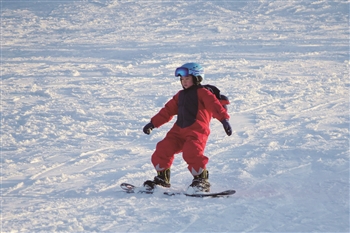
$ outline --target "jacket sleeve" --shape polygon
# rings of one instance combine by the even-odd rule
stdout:
[[[213,117],[220,121],[224,120],[225,119],[229,119],[230,117],[226,110],[223,106],[221,102],[216,98],[216,96],[209,91],[203,88],[201,89],[200,90],[200,94],[201,96],[206,109],[210,112],[212,113]]]
[[[177,93],[173,98],[168,101],[165,105],[156,115],[151,118],[151,121],[156,128],[157,128],[164,124],[168,122],[172,119],[174,115],[177,115],[178,111],[178,97],[179,93]]]
[[[228,98],[224,95],[220,95],[220,100],[219,100],[221,104],[226,110],[227,111],[228,110],[227,105],[231,104],[230,103]]]

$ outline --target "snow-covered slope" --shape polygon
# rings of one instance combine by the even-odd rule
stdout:
[[[238,1],[148,1],[121,0],[52,1],[40,0],[23,1],[1,0],[1,232],[77,231],[94,232],[349,232],[349,2],[344,0],[296,1],[270,1],[266,0]],[[149,159],[157,142],[162,139],[175,120],[154,131],[150,136],[143,134],[142,128],[150,119],[181,87],[178,80],[173,74],[175,68],[189,61],[200,62],[206,69],[205,83],[217,85],[230,100],[229,111],[234,132],[231,137],[226,136],[220,123],[213,119],[206,154],[210,159],[208,166],[213,191],[234,188],[238,192],[230,198],[202,199],[178,196],[167,197],[157,193],[153,195],[130,195],[121,191],[118,185],[124,181],[139,185],[156,175]],[[192,178],[181,156],[177,154],[172,169],[172,190],[184,190],[190,183]]]

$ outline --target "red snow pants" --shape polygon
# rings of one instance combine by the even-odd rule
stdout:
[[[196,121],[191,127],[181,128],[175,124],[170,131],[169,131],[164,139],[157,143],[156,149],[153,154],[151,159],[154,166],[157,171],[162,171],[166,169],[170,168],[173,162],[175,154],[182,152],[183,154],[183,159],[187,162],[189,171],[195,176],[201,174],[204,169],[206,169],[206,165],[210,159],[204,155],[204,151],[208,137],[210,132],[208,128],[204,128],[200,126]]]

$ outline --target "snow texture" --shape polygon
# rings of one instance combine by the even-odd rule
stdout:
[[[277,232],[349,232],[349,0],[286,0],[282,1],[262,0],[179,1],[171,0],[86,0],[82,1],[60,0],[1,0],[1,232]],[[122,192],[119,186],[123,181],[139,185],[156,174],[149,160],[157,142],[162,139],[173,124],[175,119],[146,136],[141,129],[181,87],[178,78],[174,77],[175,68],[187,62],[200,62],[207,72],[203,84],[217,85],[230,100],[229,110],[233,132],[231,137],[226,136],[221,124],[214,119],[211,124],[211,133],[205,153],[210,159],[208,166],[213,192],[233,188],[238,192],[229,198],[195,198],[180,196],[129,194]],[[193,180],[180,153],[175,159],[172,169],[172,190],[183,191]]]

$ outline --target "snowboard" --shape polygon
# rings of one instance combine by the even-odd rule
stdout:
[[[168,196],[183,195],[191,197],[227,197],[234,194],[237,191],[233,190],[225,190],[225,191],[210,193],[199,193],[189,194],[185,192],[179,192],[167,191],[163,192],[163,194]],[[144,190],[133,185],[128,183],[123,183],[119,186],[127,193],[140,193],[153,194],[153,190]]]

